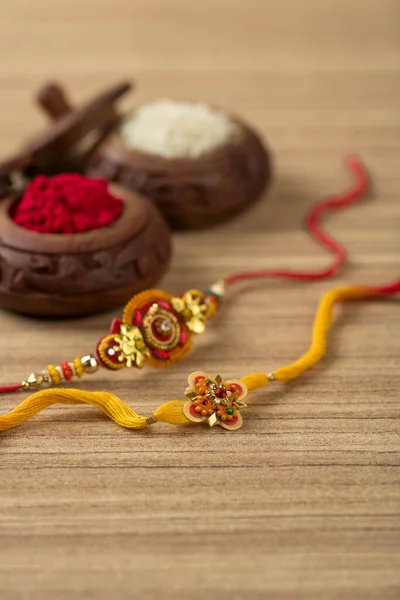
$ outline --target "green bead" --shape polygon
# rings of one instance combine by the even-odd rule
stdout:
[[[227,413],[231,415],[232,413],[233,415],[233,409],[229,408],[226,410]]]
[[[208,386],[213,384],[214,383],[210,380],[206,380],[206,385],[208,385]]]

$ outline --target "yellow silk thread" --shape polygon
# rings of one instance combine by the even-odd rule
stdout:
[[[317,363],[325,355],[327,342],[327,334],[332,323],[334,305],[340,301],[364,298],[378,295],[377,291],[370,288],[356,286],[358,287],[344,287],[331,290],[324,295],[321,300],[318,308],[314,322],[312,336],[312,342],[309,350],[303,356],[293,363],[279,369],[274,372],[275,380],[284,382],[292,380],[298,377]]]
[[[311,345],[308,351],[295,362],[287,366],[281,368],[273,372],[272,377],[262,373],[258,373],[246,376],[241,379],[246,385],[250,392],[266,385],[274,380],[284,382],[292,380],[298,377],[317,363],[324,355],[326,351],[327,339],[327,334],[331,325],[332,321],[334,305],[340,301],[358,299],[372,297],[381,295],[378,289],[359,286],[350,286],[335,289],[328,291],[322,298],[319,304],[313,326],[312,341]]]
[[[189,422],[183,412],[184,401],[173,400],[162,405],[148,418],[136,414],[131,408],[115,395],[107,392],[90,392],[74,389],[64,389],[55,388],[37,392],[26,399],[12,411],[0,417],[0,432],[17,426],[30,419],[43,410],[55,403],[72,404],[88,404],[99,408],[111,419],[123,427],[134,429],[143,429],[151,423],[159,421],[174,424],[184,424]],[[314,322],[311,347],[303,356],[293,363],[277,370],[270,376],[263,373],[257,373],[246,376],[241,379],[250,392],[266,385],[274,380],[285,382],[296,378],[313,366],[325,355],[327,334],[331,325],[334,305],[339,301],[371,297],[381,295],[377,289],[357,286],[333,289],[325,294],[320,302]]]
[[[13,410],[7,414],[0,417],[0,432],[17,426],[30,419],[46,408],[56,403],[67,404],[88,404],[99,408],[111,419],[123,427],[133,429],[143,429],[148,425],[147,418],[137,414],[119,398],[113,394],[105,392],[89,392],[76,389],[64,389],[54,388],[37,392],[26,399]],[[154,421],[161,421],[174,424],[180,424],[189,422],[183,414],[183,406],[186,402],[178,401],[170,401],[160,406],[154,413]]]

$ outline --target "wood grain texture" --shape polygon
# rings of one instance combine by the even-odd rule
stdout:
[[[355,303],[339,309],[326,360],[298,383],[255,393],[241,432],[230,433],[199,427],[180,428],[158,425],[143,434],[123,431],[90,408],[54,407],[21,428],[0,435],[0,580],[2,600],[95,599],[211,599],[326,600],[396,600],[400,593],[399,304],[394,302]],[[276,179],[272,192],[244,216],[215,230],[176,236],[174,264],[163,285],[174,292],[193,286],[204,286],[225,273],[249,267],[321,268],[329,259],[301,230],[303,214],[322,195],[339,190],[350,182],[341,161],[349,151],[361,154],[375,181],[373,192],[365,202],[329,219],[327,226],[347,246],[351,259],[339,282],[387,282],[399,275],[400,237],[399,111],[400,5],[396,0],[269,0],[170,0],[72,0],[62,3],[51,0],[2,0],[0,11],[0,151],[5,155],[44,123],[31,101],[34,90],[49,76],[63,80],[79,101],[112,81],[132,76],[139,81],[135,102],[161,97],[198,98],[232,108],[262,130],[275,154]],[[307,347],[315,305],[330,282],[309,285],[266,282],[241,287],[185,362],[168,372],[99,373],[90,380],[87,388],[113,390],[145,414],[163,400],[180,396],[188,374],[197,368],[230,377],[275,368],[295,358]],[[75,321],[35,321],[8,314],[0,314],[1,383],[11,383],[43,365],[87,351],[107,327],[112,314]],[[17,397],[1,398],[1,412],[14,407]]]

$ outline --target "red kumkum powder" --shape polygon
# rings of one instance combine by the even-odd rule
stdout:
[[[13,217],[14,222],[25,229],[42,233],[71,234],[89,231],[109,226],[123,213],[123,204],[122,200],[113,196],[108,189],[108,181],[88,178],[78,174],[61,174],[51,178],[43,176],[36,177],[27,188],[23,197],[16,207]]]

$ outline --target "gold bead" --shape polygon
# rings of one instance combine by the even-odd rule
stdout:
[[[43,382],[47,384],[51,381],[49,376],[48,371],[43,370],[41,374],[43,377]]]
[[[35,373],[31,373],[27,379],[26,382],[27,383],[29,387],[40,388],[43,383],[44,383],[44,379],[43,375]]]
[[[222,279],[212,284],[209,290],[218,296],[223,297],[225,294],[226,290],[226,286],[225,281]]]
[[[84,356],[83,356],[81,360],[82,361],[82,365],[85,373],[93,373],[97,371],[99,367],[97,360],[93,354],[89,354]]]

